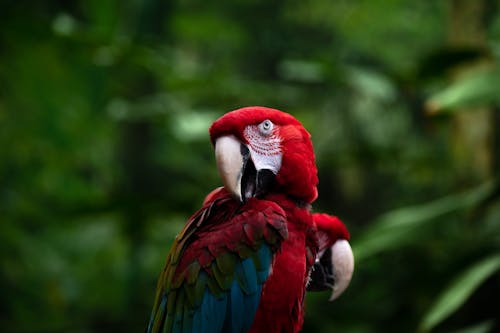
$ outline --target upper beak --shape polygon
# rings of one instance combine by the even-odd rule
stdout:
[[[350,245],[347,240],[339,240],[334,243],[331,249],[331,255],[332,259],[333,271],[335,282],[333,286],[333,291],[331,296],[329,300],[331,301],[339,297],[349,285],[351,280],[354,269],[354,258],[352,250]]]
[[[230,135],[231,136],[224,136],[217,139],[215,143],[215,154],[217,167],[225,188],[236,198],[242,202],[241,184],[243,168],[248,158],[249,157],[242,154],[242,145],[234,136]]]
[[[251,153],[247,146],[239,141],[234,135],[229,135],[218,138],[215,142],[215,151],[217,167],[225,188],[237,199],[241,202],[244,202],[251,197],[261,196],[267,192],[274,182],[274,173],[267,169],[256,169],[252,159]]]

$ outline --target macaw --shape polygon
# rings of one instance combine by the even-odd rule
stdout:
[[[157,290],[147,332],[212,333],[228,332],[233,333],[258,332],[262,333],[299,332],[303,324],[305,292],[332,289],[331,299],[337,298],[349,284],[354,268],[354,258],[348,242],[349,234],[344,224],[334,216],[311,212],[311,204],[317,197],[317,171],[310,135],[295,117],[278,110],[262,107],[245,107],[225,114],[213,123],[209,130],[211,141],[215,148],[216,163],[224,186],[216,189],[207,195],[200,210],[195,213],[176,237],[158,281]]]

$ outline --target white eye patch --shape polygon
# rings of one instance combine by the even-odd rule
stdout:
[[[248,148],[249,148],[252,160],[257,170],[264,169],[270,170],[275,174],[277,174],[281,167],[282,160],[281,139],[278,135],[277,129],[271,121],[267,120],[258,125],[250,125],[245,128],[244,135],[248,142]]]

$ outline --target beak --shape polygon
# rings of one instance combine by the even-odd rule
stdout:
[[[326,249],[323,253],[320,253],[319,258],[313,266],[309,283],[307,287],[307,291],[322,291],[330,289],[332,293],[329,300],[332,301],[339,297],[349,285],[351,280],[354,269],[354,257],[350,246],[347,240],[342,239],[336,241],[331,247]]]
[[[233,135],[229,135],[218,138],[215,142],[215,151],[217,167],[225,188],[240,202],[244,202],[252,197],[259,197],[267,193],[269,189],[274,183],[275,174],[271,170],[265,169],[257,170],[252,160],[251,152],[246,145],[242,143]]]
[[[236,198],[242,202],[241,187],[242,169],[246,162],[247,157],[242,154],[241,149],[241,143],[233,136],[224,136],[217,139],[215,143],[215,154],[217,167],[225,188]]]
[[[352,250],[348,241],[346,240],[339,240],[334,243],[331,249],[331,259],[333,267],[334,280],[333,291],[331,296],[329,300],[332,301],[339,297],[349,285],[351,280],[354,269],[354,258]]]

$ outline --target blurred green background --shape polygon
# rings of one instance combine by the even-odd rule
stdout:
[[[46,1],[1,0],[0,13],[0,332],[142,332],[146,326],[159,273],[173,238],[209,191],[220,184],[207,131],[209,124],[225,112],[246,105],[262,105],[282,109],[295,115],[312,133],[320,176],[319,197],[314,209],[338,215],[348,225],[357,262],[351,286],[339,300],[329,304],[327,293],[309,294],[304,332],[444,332],[483,333],[500,331],[500,110],[500,1],[483,0],[415,1],[389,0],[228,1],[174,0],[117,1],[113,0]]]

